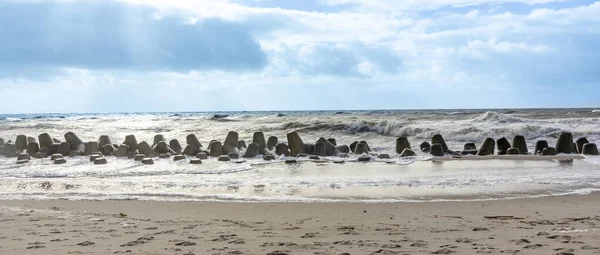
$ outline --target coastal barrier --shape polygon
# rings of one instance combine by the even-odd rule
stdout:
[[[185,147],[176,139],[169,140],[161,134],[156,134],[151,144],[146,141],[138,142],[134,134],[127,135],[122,144],[114,144],[108,135],[102,135],[95,141],[83,142],[74,132],[67,132],[64,136],[64,141],[53,138],[47,133],[40,134],[37,138],[19,134],[14,141],[0,138],[0,155],[9,158],[16,158],[16,164],[28,164],[32,158],[37,159],[49,158],[56,164],[66,164],[66,157],[88,157],[93,164],[99,165],[108,164],[107,157],[126,157],[144,164],[154,164],[153,158],[171,159],[178,161],[189,159],[189,164],[199,164],[210,157],[225,162],[241,158],[261,158],[267,160],[275,160],[280,156],[305,157],[317,160],[321,157],[331,157],[346,158],[356,155],[357,161],[366,162],[374,158],[389,159],[390,155],[372,150],[367,141],[356,141],[348,145],[338,145],[336,139],[322,137],[313,142],[305,142],[296,131],[287,133],[287,141],[283,142],[277,137],[271,136],[266,140],[263,132],[255,132],[251,141],[240,140],[237,132],[229,131],[223,141],[213,140],[204,148],[195,134],[188,134]],[[534,152],[529,152],[525,138],[520,135],[515,136],[511,142],[505,136],[498,139],[487,138],[478,146],[474,143],[466,143],[461,151],[449,148],[441,134],[434,134],[429,141],[424,141],[419,146],[420,152],[431,156],[433,161],[456,160],[509,159],[514,160],[542,160],[555,159],[562,160],[582,158],[582,155],[599,155],[597,145],[583,136],[575,141],[571,132],[562,132],[558,137],[556,144],[552,148],[545,139],[536,141]],[[418,154],[412,148],[408,137],[397,137],[395,145],[396,157],[405,158],[414,157]]]

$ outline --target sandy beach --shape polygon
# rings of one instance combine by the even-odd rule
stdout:
[[[508,254],[600,254],[600,194],[479,202],[389,203],[372,204],[364,203],[240,203],[184,202],[104,201],[71,201],[61,200],[39,201],[22,201],[16,200],[0,201],[0,254],[268,254],[475,254],[479,253]]]

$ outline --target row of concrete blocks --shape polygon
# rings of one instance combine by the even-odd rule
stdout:
[[[33,137],[18,135],[15,144],[10,142],[6,143],[0,138],[0,154],[10,157],[22,156],[26,151],[28,155],[38,158],[44,158],[50,155],[59,154],[65,156],[91,155],[97,152],[107,156],[128,157],[134,157],[138,154],[143,154],[147,157],[157,157],[167,155],[182,155],[195,156],[200,153],[215,157],[226,155],[230,158],[238,158],[240,150],[247,149],[242,157],[251,158],[261,155],[267,155],[274,150],[275,155],[296,156],[305,154],[320,156],[337,156],[344,157],[351,152],[355,154],[369,154],[371,150],[365,141],[356,141],[349,145],[337,145],[335,138],[320,138],[314,143],[304,143],[297,132],[287,133],[287,143],[279,143],[277,137],[271,136],[266,142],[262,132],[254,133],[252,143],[247,146],[244,140],[238,140],[238,132],[230,131],[225,139],[224,144],[216,140],[211,141],[206,150],[193,133],[186,137],[187,146],[183,148],[177,139],[171,139],[167,145],[165,137],[159,134],[155,136],[151,147],[145,140],[139,143],[134,135],[125,136],[125,141],[120,145],[113,144],[108,136],[103,135],[96,141],[84,143],[72,131],[65,134],[65,143],[52,138],[46,133],[39,135],[39,145]],[[462,152],[451,151],[440,134],[436,134],[431,138],[431,143],[425,142],[420,145],[421,151],[437,156],[464,154],[485,155],[493,155],[497,144],[499,155],[510,154],[528,154],[526,142],[524,136],[514,136],[513,145],[505,138],[498,139],[486,138],[478,150],[474,143],[466,143]],[[591,143],[585,138],[581,138],[574,142],[572,134],[564,131],[559,137],[555,147],[549,147],[547,142],[542,140],[536,143],[535,155],[554,155],[558,153],[578,153],[588,155],[598,155],[598,150],[596,144]],[[396,141],[396,151],[402,158],[416,155],[411,149],[410,143],[406,137],[399,137]],[[389,158],[387,154],[380,154],[379,158]]]
[[[26,153],[35,158],[44,158],[54,154],[60,154],[64,156],[70,156],[91,155],[98,152],[108,156],[124,157],[140,153],[150,157],[156,157],[162,154],[167,154],[175,155],[180,154],[192,156],[204,151],[208,156],[217,157],[228,154],[232,158],[239,157],[239,151],[246,149],[242,157],[251,158],[272,152],[278,155],[295,156],[302,153],[320,156],[338,156],[353,152],[357,154],[367,153],[371,150],[365,141],[355,142],[349,146],[345,145],[338,146],[334,138],[321,138],[313,143],[304,143],[296,132],[288,133],[288,143],[280,143],[277,137],[272,136],[266,141],[262,132],[254,133],[252,142],[247,146],[244,140],[238,140],[238,133],[230,131],[223,143],[216,140],[211,141],[206,149],[192,133],[186,137],[186,145],[184,149],[176,138],[167,142],[164,136],[159,134],[155,136],[152,145],[144,141],[138,143],[134,135],[125,136],[125,140],[122,145],[113,144],[108,135],[102,135],[97,141],[83,142],[78,136],[71,132],[65,134],[65,142],[53,139],[46,133],[39,135],[39,144],[34,138],[21,135],[17,136],[16,143],[9,142],[5,144],[2,139],[0,154],[9,157],[16,157],[22,153]],[[301,149],[297,150],[298,145]]]
[[[530,155],[527,146],[525,138],[520,135],[514,136],[512,146],[508,140],[503,137],[497,140],[490,138],[485,139],[478,149],[474,143],[466,143],[462,151],[457,152],[449,149],[444,139],[439,133],[431,137],[431,144],[427,142],[420,143],[420,149],[422,152],[429,153],[434,156],[455,155],[477,155],[481,156],[494,155],[497,147],[497,155],[517,155],[521,154]],[[574,142],[573,135],[569,132],[562,132],[558,138],[555,147],[550,147],[546,140],[538,140],[535,146],[534,155],[551,156],[559,153],[570,154],[576,153],[586,155],[599,155],[598,149],[596,143],[590,143],[587,138],[583,137]],[[399,137],[396,143],[396,152],[400,153],[411,146],[406,137]]]

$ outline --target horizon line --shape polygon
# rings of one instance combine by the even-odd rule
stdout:
[[[567,110],[571,109],[575,110],[579,109],[584,110],[600,110],[600,106],[594,107],[589,107],[521,107],[513,108],[509,107],[489,108],[418,108],[410,109],[412,108],[382,109],[384,108],[376,109],[322,109],[318,110],[314,109],[292,110],[216,110],[188,111],[142,111],[120,112],[51,112],[9,113],[0,113],[0,115],[24,115],[47,114],[135,114],[148,113],[152,114],[169,113],[228,113],[251,112],[342,112],[346,111],[353,112],[376,111],[440,111],[463,110],[560,110],[562,109]]]

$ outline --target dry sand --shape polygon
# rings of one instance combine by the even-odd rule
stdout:
[[[478,253],[511,254],[600,254],[600,194],[497,201],[473,202],[401,203],[372,204],[358,203],[223,203],[201,202],[85,201],[0,201],[0,254],[267,254],[473,254]]]

